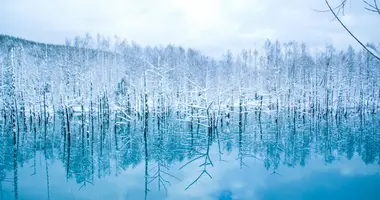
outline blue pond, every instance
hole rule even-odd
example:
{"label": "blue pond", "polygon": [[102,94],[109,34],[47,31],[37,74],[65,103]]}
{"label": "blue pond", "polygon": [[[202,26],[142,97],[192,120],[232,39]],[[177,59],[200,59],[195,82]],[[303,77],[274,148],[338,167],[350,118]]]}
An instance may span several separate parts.
{"label": "blue pond", "polygon": [[150,117],[147,124],[139,120],[126,124],[96,119],[92,125],[83,126],[75,115],[71,120],[70,132],[67,131],[58,117],[45,125],[37,122],[24,130],[20,129],[18,135],[13,135],[9,124],[2,122],[0,146],[1,199],[23,199],[38,200],[43,199],[62,200],[73,199],[77,200],[94,199],[203,199],[207,200],[254,199],[265,200],[288,199],[380,199],[380,116],[372,115],[362,118],[354,116],[332,122],[321,117],[289,119],[284,115],[278,121],[266,115],[259,121],[253,116],[247,115],[241,124],[235,115],[230,122],[211,128],[200,125],[192,125],[173,116],[168,116],[158,124],[154,117]]}

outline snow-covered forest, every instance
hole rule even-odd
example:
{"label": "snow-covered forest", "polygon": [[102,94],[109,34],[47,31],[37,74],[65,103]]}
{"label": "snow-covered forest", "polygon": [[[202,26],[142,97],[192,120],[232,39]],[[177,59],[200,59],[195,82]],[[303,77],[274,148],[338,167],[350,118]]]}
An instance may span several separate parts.
{"label": "snow-covered forest", "polygon": [[[281,43],[277,41],[266,41],[263,47],[244,51],[234,56],[229,50],[218,60],[203,55],[200,51],[174,46],[142,47],[135,43],[117,38],[111,39],[99,36],[95,40],[89,35],[68,40],[64,46],[38,43],[0,34],[0,63],[1,69],[0,84],[0,125],[2,133],[2,144],[0,150],[4,155],[0,157],[2,180],[10,180],[5,174],[13,169],[13,184],[14,198],[18,200],[18,166],[33,162],[32,168],[35,175],[37,153],[45,157],[47,193],[49,199],[49,159],[58,158],[66,171],[66,179],[75,179],[81,188],[95,181],[111,174],[111,164],[115,165],[116,175],[130,166],[135,167],[145,160],[145,199],[148,194],[150,182],[158,182],[158,191],[162,186],[166,191],[170,181],[181,181],[169,172],[170,164],[186,162],[180,170],[196,162],[202,171],[185,189],[189,189],[201,178],[212,177],[208,170],[218,161],[223,163],[223,154],[235,151],[240,167],[247,167],[246,161],[251,159],[260,160],[268,171],[275,175],[282,166],[294,167],[306,165],[313,155],[322,156],[326,164],[342,157],[352,159],[356,153],[367,164],[380,163],[378,114],[380,107],[380,62],[364,50],[358,51],[350,47],[344,51],[339,51],[328,45],[321,51],[310,50],[307,45],[294,42]],[[217,152],[217,158],[209,153],[213,150]],[[372,44],[372,49],[380,48]]]}
{"label": "snow-covered forest", "polygon": [[212,200],[253,199],[264,200],[287,199],[297,200],[314,199],[335,200],[380,199],[380,34],[379,30],[380,0],[294,0],[288,1],[264,0],[182,0],[144,1],[126,0],[0,1],[0,199],[51,199],[58,200],[77,199]]}
{"label": "snow-covered forest", "polygon": [[312,53],[306,45],[293,42],[281,43],[277,41],[267,41],[262,48],[245,50],[235,56],[228,50],[219,61],[206,56],[199,51],[171,45],[154,47],[142,47],[135,43],[117,38],[111,40],[101,36],[94,39],[89,35],[74,38],[73,42],[67,41],[65,45],[56,45],[42,44],[3,35],[0,38],[1,90],[1,115],[6,119],[11,119],[14,112],[22,119],[35,114],[42,118],[67,109],[70,112],[87,112],[89,116],[103,114],[110,115],[115,111],[122,113],[120,121],[128,121],[133,118],[142,116],[145,112],[159,114],[175,113],[190,121],[212,115],[219,120],[230,112],[264,112],[276,114],[284,111],[296,115],[317,115],[341,117],[351,114],[377,113],[380,102],[380,62],[365,51],[356,51],[350,47],[344,51],[339,51],[328,44],[324,50]]}

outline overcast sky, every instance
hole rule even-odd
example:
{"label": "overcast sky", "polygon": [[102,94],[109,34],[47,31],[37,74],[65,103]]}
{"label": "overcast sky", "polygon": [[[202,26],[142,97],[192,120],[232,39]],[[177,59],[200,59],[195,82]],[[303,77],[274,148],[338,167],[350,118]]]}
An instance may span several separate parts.
{"label": "overcast sky", "polygon": [[[207,55],[218,56],[229,49],[235,52],[244,48],[252,48],[256,45],[260,47],[265,39],[277,39],[283,42],[294,40],[306,42],[312,48],[322,47],[326,44],[333,44],[338,48],[345,48],[350,44],[356,45],[355,42],[336,21],[331,21],[332,17],[331,13],[318,13],[311,9],[327,9],[324,0],[154,0],[30,0],[0,0],[0,33],[16,36],[35,41],[50,43],[63,44],[66,37],[72,38],[77,35],[83,35],[88,32],[94,35],[98,33],[108,36],[117,35],[128,40],[133,40],[142,45],[173,44],[200,49]],[[360,0],[352,0],[351,6],[347,8],[346,14],[342,19],[351,30],[364,42],[380,42],[380,16],[364,10],[364,3]],[[336,5],[341,0],[330,0],[332,5]]]}

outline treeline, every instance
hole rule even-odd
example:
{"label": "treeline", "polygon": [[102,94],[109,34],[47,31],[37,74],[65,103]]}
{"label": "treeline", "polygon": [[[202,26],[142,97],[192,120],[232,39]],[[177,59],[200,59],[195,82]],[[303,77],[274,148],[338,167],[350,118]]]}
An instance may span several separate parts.
{"label": "treeline", "polygon": [[379,76],[380,63],[365,51],[355,51],[351,46],[345,51],[338,51],[328,44],[324,50],[313,53],[303,44],[292,42],[284,43],[267,41],[261,49],[244,50],[235,56],[228,50],[219,61],[208,57],[196,50],[173,46],[142,47],[135,43],[117,38],[112,41],[100,36],[95,40],[89,35],[77,37],[72,41],[67,40],[66,45],[52,45],[32,42],[8,36],[0,35],[1,93],[1,117],[11,120],[13,115],[19,122],[33,114],[42,119],[58,111],[83,112],[93,115],[103,115],[107,118],[115,116],[111,113],[116,110],[125,113],[124,118],[130,119],[143,116],[145,112],[160,113],[177,113],[192,121],[208,124],[210,120],[202,121],[203,117],[210,118],[213,114],[218,120],[232,112],[249,113],[253,112],[257,113],[266,112],[277,113],[285,111],[294,116],[310,115],[327,118],[339,118],[351,114],[378,113],[380,98]]}

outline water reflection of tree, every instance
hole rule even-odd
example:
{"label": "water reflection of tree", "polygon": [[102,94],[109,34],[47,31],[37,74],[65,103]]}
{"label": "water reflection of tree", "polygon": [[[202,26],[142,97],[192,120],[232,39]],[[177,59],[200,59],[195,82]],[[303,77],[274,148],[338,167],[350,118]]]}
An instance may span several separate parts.
{"label": "water reflection of tree", "polygon": [[192,186],[196,183],[197,183],[200,178],[204,175],[206,174],[211,180],[212,178],[212,177],[207,170],[207,167],[210,166],[214,166],[212,161],[210,157],[210,149],[212,141],[212,138],[210,133],[207,133],[207,136],[202,140],[206,140],[206,145],[204,146],[199,146],[196,150],[195,149],[193,154],[195,158],[192,159],[187,162],[181,167],[180,166],[180,170],[192,163],[199,160],[204,161],[198,166],[202,168],[202,171],[200,175],[191,183],[185,188],[185,190],[189,189]]}
{"label": "water reflection of tree", "polygon": [[[247,167],[249,166],[245,163],[244,159],[249,158],[258,160],[262,160],[260,158],[255,155],[255,152],[254,147],[258,144],[255,138],[256,133],[252,133],[246,132],[246,128],[242,128],[248,125],[246,125],[246,119],[243,123],[242,118],[242,116],[239,112],[239,118],[238,139],[237,144],[238,154],[238,158],[235,160],[239,160],[241,170],[243,168],[243,166]],[[247,131],[252,131],[248,129],[247,129]],[[260,124],[258,125],[261,126]]]}
{"label": "water reflection of tree", "polygon": [[277,171],[280,165],[281,157],[282,152],[284,151],[284,147],[282,142],[279,128],[277,123],[271,127],[275,127],[272,134],[271,135],[272,139],[271,137],[268,141],[265,141],[266,145],[266,155],[264,159],[264,166],[268,171],[271,167],[274,171],[270,174],[276,175],[274,174],[279,174]]}
{"label": "water reflection of tree", "polygon": [[[170,157],[174,157],[178,152],[175,148],[170,151],[167,151],[171,148],[166,147],[171,144],[167,142],[170,138],[167,136],[172,134],[164,134],[167,127],[163,127],[162,123],[157,123],[157,131],[153,133],[152,139],[153,143],[151,151],[152,160],[156,162],[152,166],[150,170],[154,172],[151,176],[149,176],[150,179],[148,184],[156,181],[159,192],[163,186],[166,194],[167,194],[167,185],[171,186],[171,180],[175,180],[180,181],[178,178],[170,173]],[[157,121],[162,121],[160,114]],[[181,124],[176,124],[179,125]]]}
{"label": "water reflection of tree", "polygon": [[[283,165],[291,167],[307,165],[313,154],[323,156],[326,165],[344,157],[351,160],[356,154],[367,164],[373,164],[380,161],[380,139],[378,115],[370,115],[364,118],[354,116],[338,121],[333,120],[328,123],[317,115],[299,115],[295,118],[280,114],[275,118],[263,113],[259,122],[256,115],[246,115],[247,119],[241,122],[237,121],[230,121],[222,126],[212,127],[211,131],[206,127],[202,127],[190,129],[187,121],[178,120],[177,116],[163,116],[158,115],[148,118],[148,123],[151,128],[144,133],[145,120],[137,119],[135,125],[124,123],[115,124],[94,118],[94,131],[86,122],[91,120],[82,120],[80,116],[68,117],[61,115],[57,115],[57,124],[49,123],[46,128],[47,132],[45,138],[45,128],[43,123],[39,124],[38,119],[32,116],[26,134],[21,127],[19,140],[14,141],[14,135],[5,133],[12,132],[12,128],[9,124],[1,127],[2,133],[0,147],[1,152],[0,159],[0,184],[10,181],[15,187],[14,191],[18,191],[17,184],[18,168],[25,163],[30,161],[32,175],[36,173],[38,155],[43,155],[45,159],[45,172],[48,196],[49,198],[49,188],[50,176],[49,172],[50,160],[54,160],[56,156],[60,159],[67,172],[67,179],[74,179],[78,184],[78,189],[94,184],[94,174],[100,179],[111,175],[111,163],[115,163],[115,174],[134,166],[144,163],[146,167],[145,173],[147,187],[156,182],[158,190],[164,189],[166,193],[172,181],[180,181],[176,176],[171,166],[175,163],[181,163],[187,160],[180,169],[187,168],[191,164],[199,163],[202,172],[184,189],[189,189],[205,176],[212,178],[209,168],[214,166],[211,157],[214,144],[221,162],[226,152],[237,150],[237,159],[241,167],[249,166],[248,162],[253,160],[263,164],[270,174],[280,174],[279,168]],[[13,171],[13,177],[4,177],[7,171]],[[231,118],[239,119],[239,117],[233,117],[231,112]],[[62,128],[54,128],[55,125]]]}

